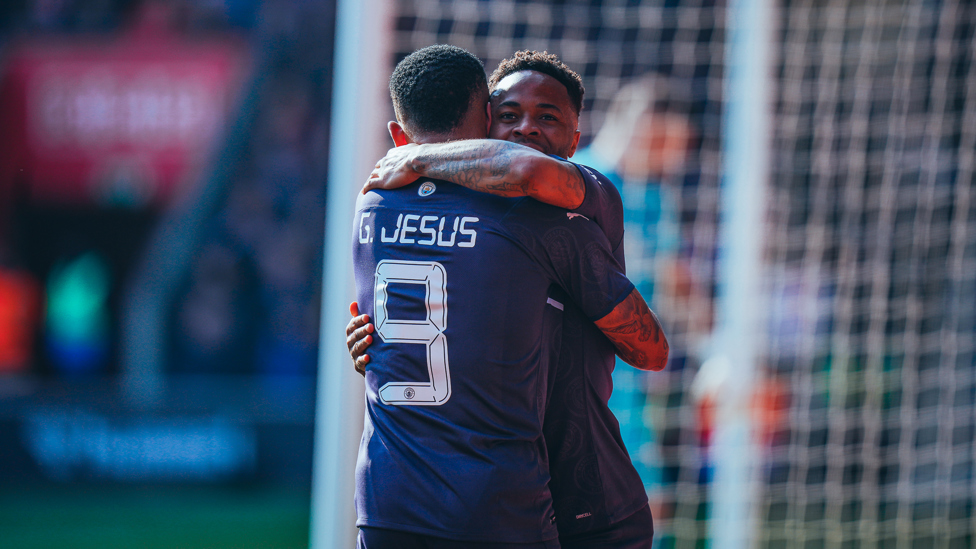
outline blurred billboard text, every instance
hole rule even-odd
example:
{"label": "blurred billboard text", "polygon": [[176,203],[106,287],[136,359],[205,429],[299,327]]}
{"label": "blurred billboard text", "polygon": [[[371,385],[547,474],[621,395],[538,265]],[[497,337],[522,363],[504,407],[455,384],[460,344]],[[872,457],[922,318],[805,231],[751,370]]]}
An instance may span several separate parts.
{"label": "blurred billboard text", "polygon": [[222,39],[187,41],[176,36],[124,34],[112,40],[91,39],[27,41],[15,47],[7,64],[2,93],[2,134],[5,138],[0,185],[25,184],[28,197],[35,202],[133,206],[164,203],[194,179],[226,120],[234,93],[240,88],[245,59],[242,44]]}

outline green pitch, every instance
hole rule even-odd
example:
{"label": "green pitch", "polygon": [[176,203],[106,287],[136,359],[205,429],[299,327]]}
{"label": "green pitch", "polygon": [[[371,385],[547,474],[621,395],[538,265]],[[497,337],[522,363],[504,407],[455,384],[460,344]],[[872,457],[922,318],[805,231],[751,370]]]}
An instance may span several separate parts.
{"label": "green pitch", "polygon": [[58,548],[87,549],[139,548],[146,549],[223,549],[269,549],[308,548],[309,491],[296,489],[244,487],[49,485],[42,487],[0,487],[0,546],[9,549]]}

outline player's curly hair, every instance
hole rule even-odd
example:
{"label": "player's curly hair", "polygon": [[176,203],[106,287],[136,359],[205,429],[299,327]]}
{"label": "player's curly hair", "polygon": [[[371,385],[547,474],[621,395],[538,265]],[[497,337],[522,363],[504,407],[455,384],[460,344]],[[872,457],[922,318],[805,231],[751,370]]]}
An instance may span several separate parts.
{"label": "player's curly hair", "polygon": [[516,52],[511,58],[503,60],[490,76],[489,81],[489,90],[493,91],[502,79],[511,74],[522,71],[536,71],[551,76],[564,85],[578,116],[582,109],[582,102],[585,91],[581,77],[560,60],[557,56],[546,51],[541,52],[528,50],[522,50]]}
{"label": "player's curly hair", "polygon": [[478,90],[487,90],[487,81],[483,64],[477,57],[463,49],[455,46],[441,44],[425,47],[410,54],[397,65],[390,79],[389,88],[395,111],[399,119],[407,124],[415,131],[423,133],[448,133],[459,125],[467,112],[472,97]]}

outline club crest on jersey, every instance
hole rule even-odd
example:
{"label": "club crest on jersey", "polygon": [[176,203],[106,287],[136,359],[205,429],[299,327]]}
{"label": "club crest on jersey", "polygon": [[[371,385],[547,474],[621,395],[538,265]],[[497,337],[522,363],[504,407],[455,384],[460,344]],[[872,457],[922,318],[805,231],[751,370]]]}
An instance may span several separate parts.
{"label": "club crest on jersey", "polygon": [[422,197],[426,197],[432,195],[436,190],[436,185],[432,182],[429,181],[422,183],[418,190],[418,195]]}
{"label": "club crest on jersey", "polygon": [[404,389],[404,397],[409,400],[409,399],[413,399],[415,395],[415,391],[412,387],[408,387]]}

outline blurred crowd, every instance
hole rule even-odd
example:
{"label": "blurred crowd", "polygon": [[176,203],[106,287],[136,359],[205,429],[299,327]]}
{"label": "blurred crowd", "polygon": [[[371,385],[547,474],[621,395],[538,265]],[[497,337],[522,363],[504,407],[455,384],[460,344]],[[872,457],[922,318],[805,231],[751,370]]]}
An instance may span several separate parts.
{"label": "blurred crowd", "polygon": [[321,100],[316,100],[314,85],[295,71],[292,58],[278,64],[261,99],[260,111],[251,133],[245,156],[227,192],[226,199],[209,223],[204,242],[191,270],[185,295],[176,303],[173,366],[180,371],[211,372],[313,373],[316,362],[319,314],[324,198],[326,120]]}
{"label": "blurred crowd", "polygon": [[[252,69],[230,94],[239,100],[231,106],[203,164],[189,175],[186,187],[216,187],[216,205],[200,204],[203,232],[193,235],[192,257],[167,308],[164,364],[169,373],[314,374],[316,361],[327,149],[333,15],[333,3],[160,0],[26,0],[0,5],[0,47],[47,40],[59,42],[97,37],[107,44],[126,34],[166,33],[175,40],[198,43],[200,39],[227,37],[246,43]],[[15,209],[0,226],[0,299],[14,291],[14,284],[32,289],[30,302],[18,298],[19,309],[9,322],[0,318],[0,331],[17,339],[18,353],[8,352],[11,370],[42,372],[70,372],[50,343],[51,288],[65,283],[53,279],[83,257],[98,265],[99,280],[81,277],[81,296],[92,283],[107,287],[95,313],[106,325],[98,337],[105,348],[91,363],[75,370],[104,374],[117,372],[124,288],[130,284],[135,265],[157,251],[149,247],[156,223],[173,204],[40,204],[21,193],[5,201]],[[77,222],[55,224],[42,247],[35,240],[43,220],[66,214]],[[35,330],[13,332],[4,325],[31,324]],[[48,248],[72,241],[60,256]],[[93,225],[106,226],[93,238]],[[219,166],[214,159],[230,157]]]}

